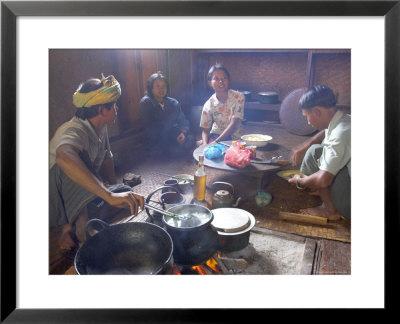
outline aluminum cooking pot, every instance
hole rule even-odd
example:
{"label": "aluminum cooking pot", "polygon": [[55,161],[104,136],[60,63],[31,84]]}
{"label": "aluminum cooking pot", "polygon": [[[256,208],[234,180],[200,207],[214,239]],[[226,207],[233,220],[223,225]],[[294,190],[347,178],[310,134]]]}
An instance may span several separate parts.
{"label": "aluminum cooking pot", "polygon": [[279,97],[277,93],[275,92],[259,92],[258,95],[258,100],[260,103],[267,104],[278,104],[279,102]]}
{"label": "aluminum cooking pot", "polygon": [[218,246],[218,232],[211,227],[211,223],[213,220],[213,215],[209,209],[200,205],[190,204],[184,204],[182,205],[177,205],[168,209],[169,212],[180,215],[180,218],[164,215],[162,221],[165,226],[167,231],[172,238],[174,247],[173,255],[175,263],[182,265],[198,265],[208,260],[216,253]]}
{"label": "aluminum cooking pot", "polygon": [[[92,219],[87,223],[85,228],[87,239],[79,249],[75,257],[74,264],[76,272],[81,275],[90,274],[98,275],[109,274],[153,274],[172,273],[173,261],[172,255],[173,249],[173,243],[171,237],[163,228],[151,223],[133,222],[114,225],[110,225],[99,219]],[[101,230],[96,234],[90,237],[89,230],[92,225],[100,226]]]}
{"label": "aluminum cooking pot", "polygon": [[243,249],[249,244],[250,234],[251,229],[255,226],[255,219],[253,215],[243,209],[235,208],[219,208],[214,210],[213,209],[214,219],[211,225],[218,232],[219,242],[219,250],[228,252]]}

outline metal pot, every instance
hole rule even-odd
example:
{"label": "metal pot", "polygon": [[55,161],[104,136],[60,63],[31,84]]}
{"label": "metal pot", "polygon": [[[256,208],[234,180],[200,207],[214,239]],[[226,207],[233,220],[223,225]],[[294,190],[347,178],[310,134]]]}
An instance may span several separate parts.
{"label": "metal pot", "polygon": [[164,205],[171,206],[176,205],[182,203],[184,199],[182,195],[180,193],[174,192],[166,192],[162,194],[161,193],[160,200],[159,198],[161,204],[164,206]]}
{"label": "metal pot", "polygon": [[279,97],[277,93],[275,92],[259,92],[258,95],[258,100],[260,103],[267,104],[278,104],[279,102]]}
{"label": "metal pot", "polygon": [[174,191],[169,187],[171,187],[175,188],[177,192],[181,192],[180,189],[177,179],[170,179],[165,181],[164,182],[164,188],[162,190],[163,193],[168,192]]}
{"label": "metal pot", "polygon": [[241,92],[245,97],[245,101],[248,102],[252,100],[252,93],[249,91],[238,91]]}
{"label": "metal pot", "polygon": [[164,215],[162,219],[167,231],[172,238],[174,246],[173,256],[176,263],[182,265],[198,265],[208,260],[216,253],[218,246],[218,233],[210,226],[213,219],[213,213],[207,208],[199,205],[189,204],[184,205],[178,205],[168,209],[169,212],[182,216],[185,219],[179,219],[175,217],[171,217]]}
{"label": "metal pot", "polygon": [[[138,222],[110,225],[103,221],[98,219],[92,219],[87,223],[85,228],[87,239],[79,249],[75,257],[74,264],[77,273],[82,275],[89,274],[99,275],[102,274],[152,274],[171,273],[173,265],[173,244],[172,239],[168,233],[162,228],[154,224]],[[102,228],[97,234],[90,236],[89,230],[92,225],[99,226]]]}
{"label": "metal pot", "polygon": [[193,175],[185,174],[178,174],[173,176],[174,179],[178,180],[178,183],[181,193],[185,194],[192,193],[193,191],[194,177]]}
{"label": "metal pot", "polygon": [[235,251],[245,248],[249,244],[250,232],[255,224],[255,219],[253,215],[244,210],[236,208],[220,208],[213,211],[214,219],[211,225],[218,233],[219,242],[218,247],[219,250],[228,252]]}
{"label": "metal pot", "polygon": [[[161,205],[162,209],[166,209],[166,205],[167,203],[166,198],[162,199],[164,193],[166,192],[172,192],[176,193],[176,201],[181,201],[180,198],[184,199],[183,198],[181,194],[177,188],[173,186],[163,186],[156,189],[152,192],[146,197],[145,202],[146,207],[145,208],[146,212],[150,219],[150,222],[153,223],[158,222],[159,224],[157,225],[162,225],[161,220],[162,213],[161,213],[157,211],[150,212],[149,204],[150,202],[155,203]],[[159,201],[152,200],[153,195],[160,191],[163,192],[163,193],[160,198]],[[173,197],[169,197],[170,200]]]}

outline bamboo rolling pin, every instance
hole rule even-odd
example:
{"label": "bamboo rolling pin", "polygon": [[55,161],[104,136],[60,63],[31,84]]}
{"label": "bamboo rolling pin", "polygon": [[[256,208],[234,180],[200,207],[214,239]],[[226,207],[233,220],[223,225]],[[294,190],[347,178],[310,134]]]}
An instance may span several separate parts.
{"label": "bamboo rolling pin", "polygon": [[315,224],[320,225],[326,225],[328,221],[328,219],[324,217],[308,215],[307,214],[303,214],[287,212],[279,212],[279,218],[284,220],[295,221],[299,222]]}

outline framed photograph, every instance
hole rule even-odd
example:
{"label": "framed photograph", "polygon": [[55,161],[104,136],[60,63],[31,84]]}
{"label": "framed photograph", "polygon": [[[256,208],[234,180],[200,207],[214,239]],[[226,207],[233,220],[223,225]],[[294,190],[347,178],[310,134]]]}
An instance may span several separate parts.
{"label": "framed photograph", "polygon": [[[400,2],[394,1],[111,1],[68,2],[58,1],[5,1],[1,3],[1,88],[1,163],[1,320],[9,323],[26,322],[107,322],[182,321],[186,322],[223,321],[246,310],[277,308],[393,308],[395,302],[390,297],[398,280],[394,272],[393,257],[398,255],[395,239],[399,233],[398,182],[399,120]],[[351,48],[351,97],[355,123],[352,141],[357,144],[353,161],[355,166],[354,197],[360,208],[351,225],[356,237],[352,241],[352,274],[347,276],[249,276],[245,279],[233,279],[231,275],[218,279],[169,278],[165,280],[158,276],[54,276],[48,275],[48,193],[49,79],[49,49],[92,49],[96,48],[119,49],[136,48],[159,49],[188,48]],[[209,309],[219,310],[209,318]]]}

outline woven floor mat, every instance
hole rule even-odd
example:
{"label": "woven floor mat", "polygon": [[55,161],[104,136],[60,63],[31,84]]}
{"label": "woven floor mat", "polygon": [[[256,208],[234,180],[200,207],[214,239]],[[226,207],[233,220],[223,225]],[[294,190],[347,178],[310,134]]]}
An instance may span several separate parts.
{"label": "woven floor mat", "polygon": [[[318,206],[322,204],[319,197],[297,189],[286,181],[279,177],[273,172],[264,176],[263,181],[263,190],[272,194],[272,201],[267,207],[259,207],[255,202],[255,197],[258,191],[256,178],[246,175],[241,175],[213,170],[208,175],[207,182],[209,186],[215,181],[225,181],[233,184],[236,191],[235,197],[243,197],[238,207],[248,211],[254,215],[256,219],[256,225],[262,227],[272,230],[309,237],[335,240],[343,242],[351,242],[351,227],[350,221],[344,219],[337,222],[329,223],[325,225],[317,225],[283,220],[279,219],[279,212],[283,211],[288,212],[299,213],[300,209]],[[207,192],[206,197],[207,201],[212,202],[212,193]]]}
{"label": "woven floor mat", "polygon": [[279,219],[279,211],[299,213],[300,209],[318,206],[321,204],[320,198],[309,194],[303,191],[300,191],[286,181],[273,174],[268,179],[263,189],[271,194],[273,198],[271,204],[265,207],[259,207],[250,200],[248,200],[240,207],[249,211],[251,210],[256,217],[257,221],[257,226],[264,227],[272,230],[285,232],[309,237],[335,240],[345,242],[351,242],[351,226],[350,221],[343,219],[337,222],[328,223],[325,225],[317,225],[283,220]]}
{"label": "woven floor mat", "polygon": [[197,163],[192,156],[185,156],[187,157],[167,160],[161,160],[157,158],[152,158],[148,157],[139,159],[131,163],[128,162],[129,168],[125,168],[124,172],[131,172],[138,175],[141,175],[141,183],[133,188],[134,192],[146,196],[159,187],[163,186],[164,181],[170,178],[168,175],[185,174],[193,174],[197,168]]}

